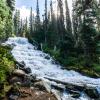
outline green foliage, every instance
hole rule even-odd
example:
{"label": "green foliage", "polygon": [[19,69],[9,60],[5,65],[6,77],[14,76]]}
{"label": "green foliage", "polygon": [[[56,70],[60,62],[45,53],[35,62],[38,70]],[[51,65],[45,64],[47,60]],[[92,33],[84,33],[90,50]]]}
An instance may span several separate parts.
{"label": "green foliage", "polygon": [[8,38],[11,33],[12,35],[12,15],[11,15],[9,6],[7,6],[7,4],[6,0],[0,0],[0,40],[3,40],[7,38],[7,36]]}
{"label": "green foliage", "polygon": [[[6,85],[7,81],[7,79],[11,73],[14,69],[14,60],[11,54],[10,53],[10,48],[6,46],[7,47],[0,46],[0,84],[3,84],[3,87]],[[0,91],[0,97],[4,96],[5,95],[5,91],[3,88],[2,91]]]}

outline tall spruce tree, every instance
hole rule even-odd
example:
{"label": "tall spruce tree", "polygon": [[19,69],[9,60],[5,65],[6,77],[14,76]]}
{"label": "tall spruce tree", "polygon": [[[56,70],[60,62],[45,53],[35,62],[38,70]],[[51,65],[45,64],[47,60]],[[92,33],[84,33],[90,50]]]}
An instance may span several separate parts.
{"label": "tall spruce tree", "polygon": [[29,22],[30,28],[30,36],[34,35],[33,34],[33,15],[32,8],[31,6],[30,15],[30,22],[29,20],[30,24]]}
{"label": "tall spruce tree", "polygon": [[16,36],[20,36],[22,34],[18,34],[20,33],[20,11],[18,10],[15,11],[14,20],[14,31]]}
{"label": "tall spruce tree", "polygon": [[65,0],[65,4],[66,14],[66,29],[68,33],[72,34],[72,28],[70,15],[68,4],[67,0]]}
{"label": "tall spruce tree", "polygon": [[15,0],[6,0],[8,7],[10,7],[10,14],[12,15],[13,12],[15,8]]}
{"label": "tall spruce tree", "polygon": [[48,26],[48,21],[47,8],[47,0],[45,0],[45,11],[44,18],[45,16],[44,22],[44,26],[45,38],[45,43],[47,43],[47,32],[48,28],[47,30]]}
{"label": "tall spruce tree", "polygon": [[36,31],[38,31],[40,30],[40,19],[39,6],[39,1],[37,0],[36,13],[35,25],[36,29],[35,27]]}
{"label": "tall spruce tree", "polygon": [[62,40],[64,40],[65,33],[64,35],[65,32],[64,19],[63,7],[63,3],[62,0],[58,0],[58,9],[59,13],[58,20],[58,29],[60,40],[64,41]]}

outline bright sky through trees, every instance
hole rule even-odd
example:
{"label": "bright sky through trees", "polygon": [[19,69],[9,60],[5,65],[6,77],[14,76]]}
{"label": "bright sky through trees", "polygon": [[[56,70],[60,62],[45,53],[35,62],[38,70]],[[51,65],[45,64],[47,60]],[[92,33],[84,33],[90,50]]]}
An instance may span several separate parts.
{"label": "bright sky through trees", "polygon": [[[22,15],[20,15],[22,19],[25,19],[27,16],[29,19],[30,11],[30,7],[34,8],[33,9],[33,13],[35,14],[36,8],[36,0],[16,0],[16,8],[20,10],[20,14]],[[44,1],[46,0],[39,0],[39,4],[41,12],[40,10],[41,15],[42,14],[44,13]],[[72,0],[68,0],[68,5],[71,12],[72,10]],[[56,0],[53,0],[53,5],[55,6],[56,5],[56,1],[55,3]],[[48,0],[48,6],[49,8],[50,1],[51,0]],[[53,8],[57,9],[55,7]],[[63,1],[64,1],[65,0],[63,0]]]}

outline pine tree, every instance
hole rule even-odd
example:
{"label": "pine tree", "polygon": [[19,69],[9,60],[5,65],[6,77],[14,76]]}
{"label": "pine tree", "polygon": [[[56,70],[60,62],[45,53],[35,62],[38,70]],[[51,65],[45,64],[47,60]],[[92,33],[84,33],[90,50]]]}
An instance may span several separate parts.
{"label": "pine tree", "polygon": [[15,32],[14,30],[16,36],[20,36],[22,34],[19,34],[20,30],[20,11],[18,10],[15,11],[14,20],[14,28]]}
{"label": "pine tree", "polygon": [[63,9],[63,5],[62,0],[58,0],[58,9],[59,13],[58,20],[58,30],[60,38],[60,40],[64,41],[62,40],[64,40],[65,33],[64,35],[65,31],[64,20]]}
{"label": "pine tree", "polygon": [[48,20],[47,15],[48,17],[47,12],[47,0],[45,0],[45,11],[44,18],[45,16],[44,22],[44,26],[45,38],[45,43],[47,43],[47,32],[48,24]]}
{"label": "pine tree", "polygon": [[15,0],[6,0],[8,7],[10,7],[10,14],[12,14],[13,10],[14,12],[15,6]]}
{"label": "pine tree", "polygon": [[37,4],[36,11],[36,16],[35,25],[36,29],[35,27],[36,31],[38,31],[40,30],[40,17],[39,13],[40,15],[39,10],[39,1],[37,0]]}
{"label": "pine tree", "polygon": [[9,24],[8,22],[10,21],[9,18],[9,10],[10,10],[8,6],[6,5],[6,1],[5,0],[1,0],[0,3],[0,40],[2,40],[6,38],[6,35],[9,35],[7,34],[6,33],[6,29],[7,31],[9,27],[5,26]]}
{"label": "pine tree", "polygon": [[66,14],[66,27],[67,33],[72,34],[72,28],[71,21],[70,14],[68,6],[68,4],[67,0],[65,0],[65,4]]}
{"label": "pine tree", "polygon": [[30,26],[30,36],[32,36],[33,32],[33,17],[32,8],[31,6],[30,15],[30,24],[29,22]]}

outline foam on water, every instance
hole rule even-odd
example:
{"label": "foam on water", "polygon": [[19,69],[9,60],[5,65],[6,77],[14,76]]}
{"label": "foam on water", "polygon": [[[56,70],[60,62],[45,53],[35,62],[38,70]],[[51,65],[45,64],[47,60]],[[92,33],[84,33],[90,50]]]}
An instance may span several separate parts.
{"label": "foam on water", "polygon": [[[39,77],[49,77],[55,79],[56,79],[67,82],[74,84],[85,84],[89,86],[97,87],[97,88],[100,93],[100,78],[98,79],[91,78],[84,76],[79,73],[72,70],[73,71],[69,71],[67,70],[61,69],[61,66],[57,64],[52,63],[54,62],[52,58],[53,57],[49,57],[51,56],[41,51],[37,50],[37,48],[31,44],[30,44],[26,38],[17,37],[15,38],[9,38],[7,42],[5,43],[8,44],[13,45],[14,47],[12,51],[11,50],[12,54],[16,60],[20,62],[23,61],[24,61],[27,67],[31,68],[32,72],[32,74],[36,74]],[[84,100],[82,99],[81,99],[79,100]]]}

